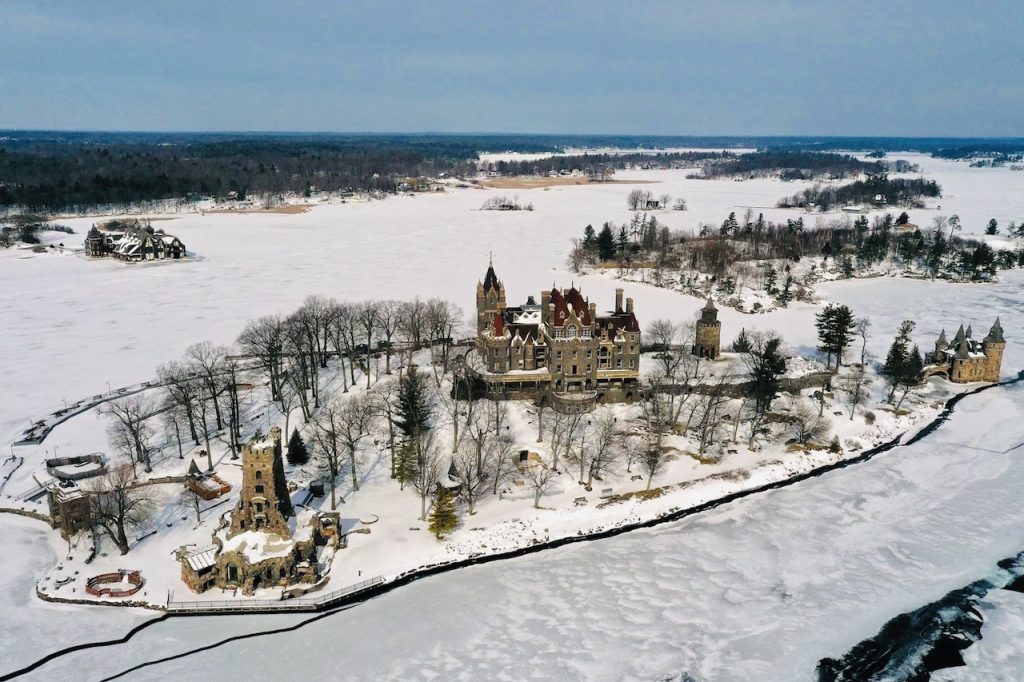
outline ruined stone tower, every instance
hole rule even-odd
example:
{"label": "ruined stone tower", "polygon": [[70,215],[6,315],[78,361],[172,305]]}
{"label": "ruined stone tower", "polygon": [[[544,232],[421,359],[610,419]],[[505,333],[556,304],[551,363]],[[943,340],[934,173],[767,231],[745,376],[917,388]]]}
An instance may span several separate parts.
{"label": "ruined stone tower", "polygon": [[287,488],[283,467],[280,429],[276,426],[270,429],[270,438],[262,441],[252,441],[242,446],[242,460],[243,478],[240,499],[231,515],[231,528],[228,537],[250,530],[278,534],[282,539],[291,537],[287,518],[294,514]]}
{"label": "ruined stone tower", "polygon": [[721,322],[717,318],[717,309],[709,297],[701,312],[701,316],[696,325],[695,342],[691,352],[695,355],[714,360],[720,357]]}
{"label": "ruined stone tower", "polygon": [[477,333],[484,332],[494,321],[496,316],[502,313],[506,307],[506,299],[504,287],[495,274],[492,261],[490,261],[483,282],[478,282],[476,296],[477,320],[478,326]]}

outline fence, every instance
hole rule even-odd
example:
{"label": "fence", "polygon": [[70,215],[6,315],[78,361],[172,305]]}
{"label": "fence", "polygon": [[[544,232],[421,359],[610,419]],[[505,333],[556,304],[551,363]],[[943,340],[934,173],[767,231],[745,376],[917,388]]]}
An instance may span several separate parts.
{"label": "fence", "polygon": [[166,607],[168,613],[189,614],[213,614],[303,611],[316,611],[327,607],[345,598],[384,583],[384,576],[377,576],[347,587],[314,597],[307,597],[287,599],[261,599],[194,601],[177,601],[168,599]]}

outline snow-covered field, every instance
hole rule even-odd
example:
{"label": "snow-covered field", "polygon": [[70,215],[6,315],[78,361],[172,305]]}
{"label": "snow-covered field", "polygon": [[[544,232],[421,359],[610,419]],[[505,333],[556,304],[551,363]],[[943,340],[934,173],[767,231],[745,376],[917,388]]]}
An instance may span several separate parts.
{"label": "snow-covered field", "polygon": [[[269,312],[290,312],[307,294],[318,293],[343,299],[445,297],[471,311],[476,280],[482,276],[490,250],[513,304],[555,281],[565,286],[572,278],[563,265],[569,242],[588,223],[629,219],[624,198],[631,187],[619,184],[523,190],[520,197],[536,204],[535,212],[498,213],[477,211],[485,199],[508,190],[471,190],[366,203],[320,206],[303,215],[186,215],[160,225],[180,237],[198,257],[188,262],[133,267],[113,262],[90,262],[71,253],[0,252],[0,344],[5,390],[0,396],[0,435],[9,443],[33,420],[77,399],[152,378],[156,364],[178,356],[189,345],[204,338],[221,343],[234,340],[246,319]],[[821,287],[822,296],[848,304],[875,321],[871,350],[881,355],[900,319],[917,319],[922,347],[927,347],[940,327],[955,328],[962,318],[984,329],[998,313],[1009,338],[1004,375],[1024,366],[1016,331],[1024,328],[1020,273],[1012,272],[996,286],[936,284],[901,280],[840,282]],[[967,233],[980,233],[990,216],[1003,224],[1024,218],[1024,174],[898,154],[919,164],[946,189],[941,213],[959,213]],[[766,180],[738,182],[685,180],[685,171],[619,173],[618,177],[658,181],[645,189],[687,198],[689,212],[660,211],[658,218],[672,227],[692,227],[700,221],[720,223],[730,211],[761,210],[806,185]],[[485,615],[507,631],[492,654],[500,661],[515,643],[545,651],[573,649],[533,634],[528,606],[543,602],[545,583],[524,576],[547,571],[544,556],[464,572],[493,571],[508,592],[531,597],[509,605],[507,616]],[[576,623],[559,632],[553,622],[536,624],[539,631],[586,641],[588,627],[597,639],[580,647],[598,651],[601,622],[632,622],[628,604],[608,595],[617,563],[594,561],[583,580],[606,586],[596,594],[582,593],[548,610]],[[675,670],[722,670],[723,653],[695,646],[693,659],[671,659],[680,641],[711,639],[721,624],[710,622],[663,627],[653,640],[665,642],[635,657],[667,674]],[[662,571],[660,555],[631,544],[637,574],[621,579],[662,604],[681,597],[662,579],[672,572],[697,586],[714,578],[714,564],[670,563]],[[806,353],[815,345],[811,306],[797,305],[769,315],[749,316],[723,310],[723,340],[729,341],[741,327],[779,329],[794,347]],[[20,631],[33,631],[37,649],[20,647],[8,668],[29,661],[59,641],[69,622],[34,599],[17,607],[23,622],[4,620]],[[107,449],[103,429],[89,413],[55,430],[40,449],[65,456]],[[656,317],[691,318],[702,302],[654,287],[628,285],[642,323]],[[16,592],[32,585],[31,573],[54,559],[48,554],[0,575],[0,589]],[[575,281],[599,306],[611,303],[616,283],[601,276]],[[440,642],[479,630],[445,622],[424,626],[421,641]],[[379,600],[413,610],[424,607],[426,581]],[[95,616],[125,630],[125,612],[107,608]],[[81,234],[59,239],[75,245],[91,220],[66,220]],[[848,638],[855,642],[885,621],[866,622]],[[937,211],[911,212],[911,221],[926,226]],[[766,216],[778,220],[800,212],[765,208]],[[591,676],[597,669],[567,667],[567,676]],[[35,522],[3,516],[0,528]],[[563,593],[563,583],[546,583],[551,593]],[[572,604],[588,604],[578,614],[564,612]],[[672,528],[641,537],[673,536]],[[480,587],[506,594],[491,581]],[[453,603],[469,607],[474,603],[459,596]],[[442,579],[462,583],[462,573]],[[370,618],[366,605],[353,612]],[[385,612],[371,617],[386,624]]]}
{"label": "snow-covered field", "polygon": [[[819,658],[840,655],[893,616],[934,599],[990,571],[995,561],[1017,552],[1024,529],[1024,515],[1016,501],[1024,481],[1024,452],[1006,450],[1024,441],[1024,385],[992,390],[963,402],[955,416],[932,437],[861,464],[662,527],[429,578],[291,632],[239,641],[130,674],[129,679],[164,679],[186,674],[193,680],[214,680],[223,675],[283,677],[300,665],[316,666],[324,675],[341,679],[662,679],[685,672],[700,680],[811,679]],[[82,652],[44,666],[32,680],[92,669],[97,679],[144,662],[185,652],[243,631],[255,632],[302,620],[274,618],[266,622],[259,618],[178,619],[147,629],[127,645],[97,652]]]}

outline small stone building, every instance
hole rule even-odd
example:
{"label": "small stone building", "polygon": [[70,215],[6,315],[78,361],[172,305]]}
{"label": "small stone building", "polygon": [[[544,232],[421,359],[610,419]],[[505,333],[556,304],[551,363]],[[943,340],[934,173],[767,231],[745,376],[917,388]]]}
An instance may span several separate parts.
{"label": "small stone building", "polygon": [[68,539],[80,531],[89,529],[91,525],[91,512],[89,494],[83,490],[72,480],[62,480],[57,483],[51,484],[47,489],[47,499],[51,526],[56,529],[60,529],[63,538]]}
{"label": "small stone building", "polygon": [[997,318],[986,336],[980,341],[974,340],[972,327],[968,325],[966,331],[961,324],[952,342],[948,342],[944,328],[936,342],[934,351],[926,355],[923,377],[943,376],[955,383],[986,382],[997,382],[1000,377],[1002,359],[1006,343],[999,318]]}
{"label": "small stone building", "polygon": [[701,357],[715,360],[720,357],[721,331],[721,323],[717,317],[718,311],[710,297],[709,297],[705,305],[702,309],[701,316],[696,325],[695,342],[692,348],[692,354]]}
{"label": "small stone building", "polygon": [[296,514],[291,502],[283,469],[280,428],[273,427],[269,439],[245,444],[242,449],[243,480],[238,503],[214,533],[212,545],[197,548],[185,546],[178,550],[182,579],[193,591],[201,592],[211,588],[239,589],[245,594],[251,594],[257,589],[301,583],[315,584],[319,578],[317,548],[329,544],[336,547],[340,539],[339,515],[305,509]]}

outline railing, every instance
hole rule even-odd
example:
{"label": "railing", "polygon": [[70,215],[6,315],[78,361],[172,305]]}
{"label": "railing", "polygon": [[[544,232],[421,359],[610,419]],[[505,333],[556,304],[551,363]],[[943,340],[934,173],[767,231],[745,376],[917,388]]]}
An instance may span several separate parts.
{"label": "railing", "polygon": [[384,576],[377,576],[347,587],[314,597],[307,597],[284,599],[252,599],[193,601],[177,601],[168,599],[166,607],[169,613],[234,613],[280,611],[315,611],[326,607],[344,598],[384,583]]}

